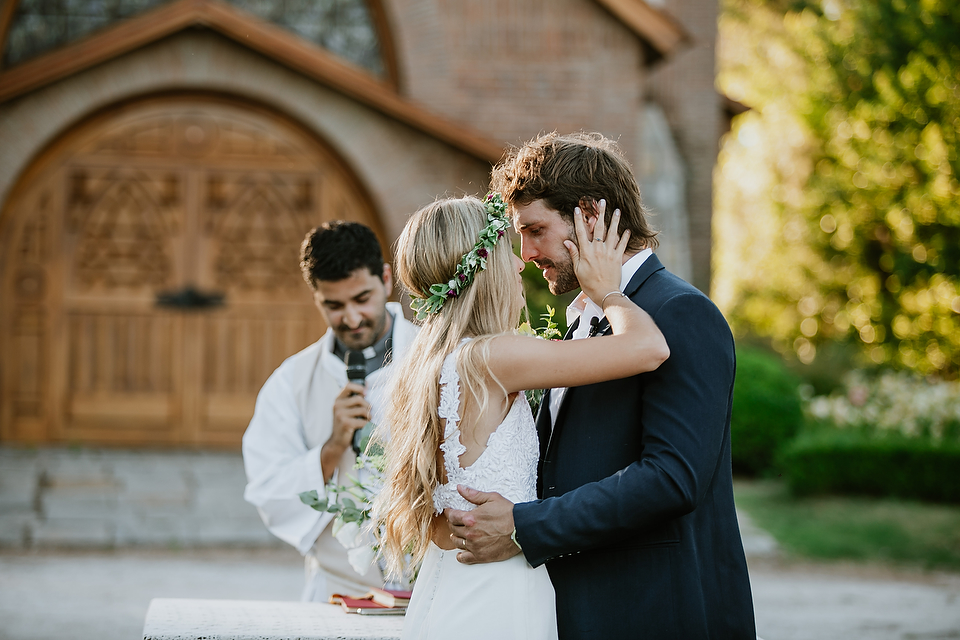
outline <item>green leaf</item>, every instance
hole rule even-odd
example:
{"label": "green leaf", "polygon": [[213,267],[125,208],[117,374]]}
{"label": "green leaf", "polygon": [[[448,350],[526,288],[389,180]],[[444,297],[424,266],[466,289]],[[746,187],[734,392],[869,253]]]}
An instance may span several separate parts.
{"label": "green leaf", "polygon": [[319,497],[318,491],[314,490],[309,491],[298,494],[301,501],[308,506],[318,511],[323,511],[327,509],[328,503],[327,499],[325,498],[321,500]]}
{"label": "green leaf", "polygon": [[300,500],[305,504],[311,506],[317,503],[319,500],[318,492],[315,490],[308,491],[302,492],[299,495]]}

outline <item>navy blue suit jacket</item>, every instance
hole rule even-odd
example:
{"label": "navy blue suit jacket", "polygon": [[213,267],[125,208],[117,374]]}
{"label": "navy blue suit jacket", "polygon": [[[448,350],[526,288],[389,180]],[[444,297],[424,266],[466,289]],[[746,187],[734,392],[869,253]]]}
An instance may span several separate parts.
{"label": "navy blue suit jacket", "polygon": [[694,287],[665,270],[654,254],[645,261],[624,292],[651,315],[667,339],[671,355],[656,371],[628,378],[569,389],[559,409],[555,427],[551,429],[547,393],[537,420],[541,446],[537,501],[515,505],[514,512],[518,540],[530,565],[546,564],[556,591],[560,638],[725,639],[756,639],[755,623],[749,579],[735,511],[731,477],[730,418],[735,366],[734,342],[727,323],[713,303]]}

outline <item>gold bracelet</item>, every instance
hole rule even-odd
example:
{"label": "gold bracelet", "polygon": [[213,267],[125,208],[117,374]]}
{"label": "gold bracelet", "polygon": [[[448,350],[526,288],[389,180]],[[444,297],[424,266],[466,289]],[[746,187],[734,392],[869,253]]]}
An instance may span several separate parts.
{"label": "gold bracelet", "polygon": [[616,291],[612,291],[605,295],[602,299],[600,305],[601,310],[605,310],[604,304],[607,298],[613,295],[617,295],[622,297],[625,299],[629,300],[628,296],[618,290]]}

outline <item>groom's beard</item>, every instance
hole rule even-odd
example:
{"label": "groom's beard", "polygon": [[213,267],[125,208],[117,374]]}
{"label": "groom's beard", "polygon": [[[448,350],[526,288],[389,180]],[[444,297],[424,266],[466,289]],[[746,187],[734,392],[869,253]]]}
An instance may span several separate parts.
{"label": "groom's beard", "polygon": [[548,268],[553,268],[553,279],[547,279],[549,292],[554,295],[560,295],[572,291],[580,286],[573,267],[572,261],[568,256],[564,262],[556,262],[549,259],[544,259],[539,261],[535,261],[536,266],[542,270]]}

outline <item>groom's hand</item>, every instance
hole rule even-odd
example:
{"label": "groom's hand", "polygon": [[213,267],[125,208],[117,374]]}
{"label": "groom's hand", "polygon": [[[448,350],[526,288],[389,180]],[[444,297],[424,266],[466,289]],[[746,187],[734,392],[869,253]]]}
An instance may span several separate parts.
{"label": "groom's hand", "polygon": [[465,564],[487,563],[505,560],[519,553],[520,549],[510,538],[514,530],[513,511],[513,503],[495,492],[486,493],[458,485],[458,491],[466,500],[478,506],[472,511],[461,511],[448,508],[444,510],[449,525],[453,532],[449,535],[456,548],[462,550],[457,555],[458,561]]}

